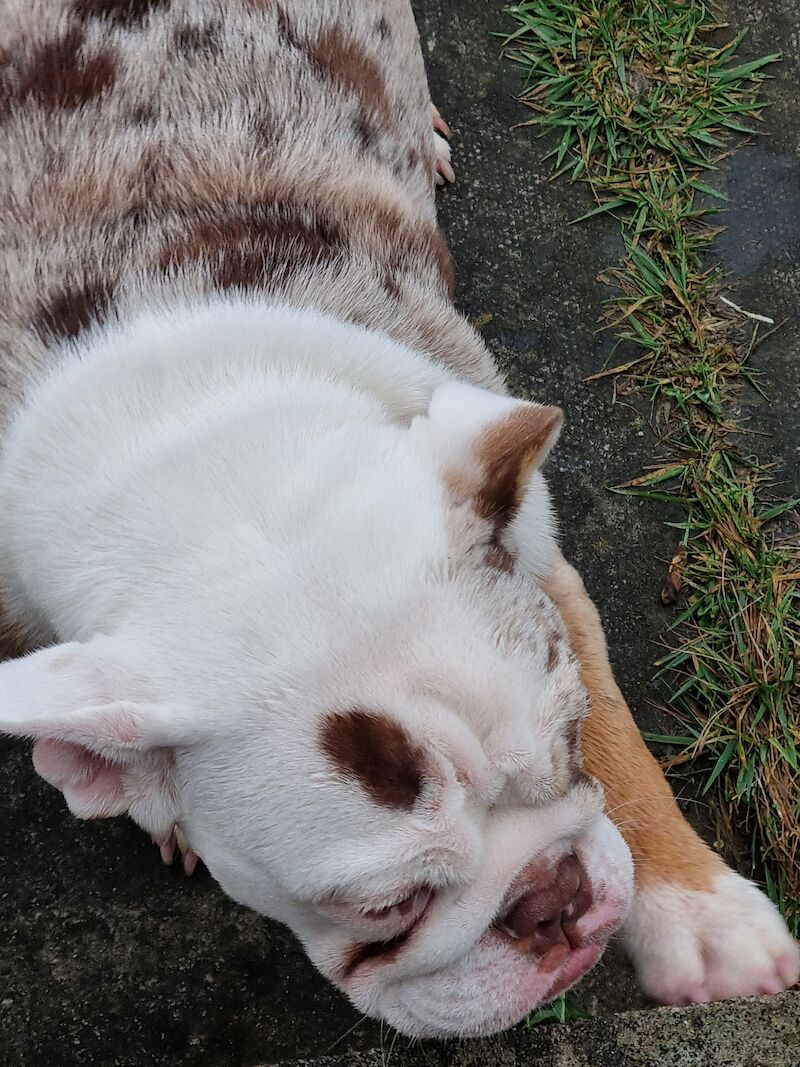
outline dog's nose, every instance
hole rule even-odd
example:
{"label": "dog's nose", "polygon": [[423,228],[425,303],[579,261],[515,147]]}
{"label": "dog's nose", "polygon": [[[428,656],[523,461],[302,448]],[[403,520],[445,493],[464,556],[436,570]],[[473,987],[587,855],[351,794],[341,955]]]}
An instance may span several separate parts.
{"label": "dog's nose", "polygon": [[[571,950],[581,945],[576,924],[592,905],[592,892],[590,882],[583,866],[574,854],[565,856],[545,873],[532,870],[531,875],[539,875],[504,917],[496,922],[495,926],[518,951],[545,959],[554,966],[561,962]],[[526,871],[518,881],[525,885]]]}

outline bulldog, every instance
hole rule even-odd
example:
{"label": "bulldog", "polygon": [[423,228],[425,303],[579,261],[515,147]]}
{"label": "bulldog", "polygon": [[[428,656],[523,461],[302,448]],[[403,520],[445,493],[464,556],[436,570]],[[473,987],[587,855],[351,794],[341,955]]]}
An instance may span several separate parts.
{"label": "bulldog", "polygon": [[0,396],[0,570],[6,646],[27,652],[0,665],[0,730],[34,739],[33,765],[80,819],[127,815],[155,839],[168,862],[181,847],[188,872],[200,858],[230,897],[292,928],[315,965],[363,1011],[412,1036],[480,1035],[511,1025],[584,975],[619,931],[648,994],[670,1004],[781,990],[798,978],[798,950],[769,900],[709,851],[683,820],[613,681],[597,614],[574,571],[560,558],[542,466],[560,431],[559,409],[510,397],[486,346],[452,304],[452,264],[434,212],[435,181],[452,179],[445,125],[432,106],[409,0],[11,0],[2,13],[2,392]]}

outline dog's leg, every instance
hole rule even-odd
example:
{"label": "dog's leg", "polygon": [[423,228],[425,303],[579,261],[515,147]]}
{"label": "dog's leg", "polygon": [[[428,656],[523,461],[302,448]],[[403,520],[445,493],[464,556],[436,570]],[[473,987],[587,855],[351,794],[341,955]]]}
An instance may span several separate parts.
{"label": "dog's leg", "polygon": [[436,185],[444,185],[446,181],[452,184],[455,180],[455,174],[451,164],[451,152],[449,141],[452,135],[449,127],[434,104],[431,103],[435,146],[436,168]]}
{"label": "dog's leg", "polygon": [[800,963],[798,948],[773,905],[753,884],[731,871],[691,828],[682,815],[659,766],[644,743],[611,671],[599,616],[576,571],[559,557],[551,570],[546,589],[562,615],[590,700],[590,711],[583,730],[582,741],[585,768],[604,785],[608,813],[628,843],[635,863],[635,894],[624,937],[644,991],[658,1001],[679,1004],[783,990],[797,980]]}

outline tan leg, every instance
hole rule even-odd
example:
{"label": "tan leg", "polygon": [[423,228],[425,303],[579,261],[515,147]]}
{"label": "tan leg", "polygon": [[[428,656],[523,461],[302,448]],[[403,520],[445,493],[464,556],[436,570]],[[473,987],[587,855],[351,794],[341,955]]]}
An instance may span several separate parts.
{"label": "tan leg", "polygon": [[635,895],[625,937],[644,989],[659,1001],[679,1003],[782,990],[796,981],[800,965],[800,954],[773,905],[750,883],[733,873],[693,830],[682,815],[661,770],[644,743],[612,674],[599,615],[576,571],[559,557],[553,565],[545,589],[560,611],[591,703],[582,738],[585,768],[604,785],[608,813],[629,845],[635,864]]}
{"label": "tan leg", "polygon": [[577,572],[562,559],[551,573],[547,591],[561,613],[573,651],[580,663],[583,683],[590,696],[590,711],[581,736],[585,769],[604,785],[608,813],[626,840],[634,858],[637,888],[666,880],[693,890],[710,890],[715,877],[726,869],[721,859],[701,840],[683,816],[662,771],[645,744],[612,673],[599,615]]}

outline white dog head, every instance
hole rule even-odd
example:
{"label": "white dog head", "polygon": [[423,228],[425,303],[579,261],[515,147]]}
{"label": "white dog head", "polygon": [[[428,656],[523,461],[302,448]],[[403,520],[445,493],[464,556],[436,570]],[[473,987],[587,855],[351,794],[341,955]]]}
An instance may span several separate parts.
{"label": "white dog head", "polygon": [[[601,789],[580,770],[579,736],[586,700],[558,615],[535,583],[553,550],[548,500],[538,468],[559,433],[560,412],[450,383],[436,388],[428,411],[402,427],[379,420],[361,427],[357,449],[315,451],[314,463],[340,464],[323,474],[331,493],[283,521],[285,540],[273,539],[268,567],[255,547],[230,546],[230,565],[187,580],[183,594],[158,604],[156,591],[142,590],[140,615],[132,609],[114,633],[46,650],[0,666],[0,729],[35,738],[34,765],[82,818],[126,813],[156,836],[177,824],[224,889],[237,900],[292,927],[316,965],[363,1011],[415,1036],[475,1035],[507,1027],[578,979],[596,960],[626,911],[633,885],[629,852],[604,813]],[[285,462],[303,464],[301,444]],[[306,485],[298,467],[291,484]]]}

